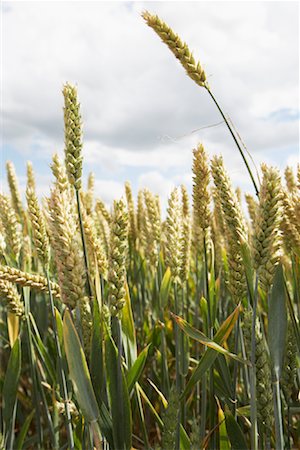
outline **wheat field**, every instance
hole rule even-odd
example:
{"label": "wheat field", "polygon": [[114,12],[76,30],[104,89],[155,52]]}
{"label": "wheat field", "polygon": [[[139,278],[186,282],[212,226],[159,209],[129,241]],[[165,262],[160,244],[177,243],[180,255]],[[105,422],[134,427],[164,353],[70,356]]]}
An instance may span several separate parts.
{"label": "wheat field", "polygon": [[50,196],[39,198],[36,191],[34,165],[28,161],[26,198],[23,203],[13,162],[8,161],[6,165],[9,194],[0,193],[0,231],[1,449],[101,449],[106,450],[153,449],[176,450],[223,449],[300,449],[299,357],[300,341],[300,167],[285,167],[283,176],[278,168],[263,164],[254,176],[242,145],[209,86],[202,65],[195,60],[187,45],[160,18],[145,11],[142,15],[145,21],[171,50],[189,76],[201,89],[205,89],[224,120],[232,137],[232,152],[239,152],[253,185],[253,195],[234,189],[222,157],[217,154],[210,158],[203,142],[193,149],[192,196],[184,185],[176,187],[169,196],[166,214],[162,213],[160,198],[147,189],[141,189],[135,199],[129,182],[125,183],[123,196],[109,207],[94,194],[95,176],[92,172],[85,187],[82,182],[83,155],[82,122],[77,88],[67,82],[63,87],[65,144],[64,160],[54,153],[51,164],[52,180]]}

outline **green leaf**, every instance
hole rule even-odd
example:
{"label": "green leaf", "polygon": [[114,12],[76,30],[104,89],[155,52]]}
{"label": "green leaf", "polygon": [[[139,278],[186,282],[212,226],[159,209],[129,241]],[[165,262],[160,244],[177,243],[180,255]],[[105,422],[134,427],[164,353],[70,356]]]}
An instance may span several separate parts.
{"label": "green leaf", "polygon": [[6,433],[9,429],[10,423],[13,416],[14,407],[16,402],[17,396],[17,389],[20,375],[21,371],[21,347],[20,338],[18,337],[13,346],[10,355],[4,381],[3,388],[3,420]]}
{"label": "green leaf", "polygon": [[131,368],[129,369],[126,377],[129,395],[131,395],[131,393],[135,385],[135,384],[139,379],[142,373],[147,359],[149,347],[150,347],[150,344],[144,348],[141,352]]}
{"label": "green leaf", "polygon": [[[138,383],[137,384],[137,388],[145,402],[148,405],[151,412],[155,418],[161,430],[163,429],[163,422],[159,415],[144,391]],[[165,400],[166,401],[166,405],[167,405],[167,401]]]}
{"label": "green leaf", "polygon": [[233,416],[227,408],[225,411],[226,424],[226,428],[227,432],[231,445],[232,450],[247,450],[248,448],[244,435],[244,434],[236,420],[235,420]]}
{"label": "green leaf", "polygon": [[191,448],[191,443],[189,438],[183,426],[180,423],[180,449],[183,450],[190,450]]}
{"label": "green leaf", "polygon": [[135,330],[135,326],[132,312],[130,296],[128,286],[126,282],[126,287],[125,304],[122,311],[122,319],[121,317],[122,328],[123,342],[126,360],[127,366],[130,368],[135,361],[137,357],[137,351]]}
{"label": "green leaf", "polygon": [[123,371],[121,367],[121,381],[119,377],[120,370],[118,360],[118,351],[111,336],[107,335],[105,343],[105,356],[107,375],[107,382],[111,408],[113,430],[114,448],[121,450],[127,450],[131,449],[132,424],[130,402],[126,380]]}
{"label": "green leaf", "polygon": [[81,343],[70,315],[69,311],[66,311],[64,315],[63,325],[65,349],[70,373],[70,377],[73,383],[76,398],[84,416],[86,421],[89,422],[97,421],[99,416],[99,410],[93,389],[85,355],[82,348]]}
{"label": "green leaf", "polygon": [[160,290],[161,308],[163,308],[167,306],[168,300],[171,284],[171,271],[169,267],[168,267],[165,272],[163,278],[161,282]]}
{"label": "green leaf", "polygon": [[[194,370],[189,380],[181,397],[182,400],[187,394],[201,379],[204,374],[212,365],[217,357],[219,353],[215,350],[211,348],[208,348],[203,355],[198,365]],[[228,337],[231,332],[238,317],[240,310],[240,305],[238,305],[231,315],[225,320],[221,326],[214,337],[214,342],[218,344],[222,344]]]}
{"label": "green leaf", "polygon": [[279,379],[281,373],[286,342],[287,318],[286,302],[285,283],[282,265],[280,263],[275,272],[273,285],[271,293],[268,314],[268,340],[271,360],[273,365],[274,371],[276,374],[277,379]]}
{"label": "green leaf", "polygon": [[62,349],[63,347],[63,322],[60,313],[56,307],[54,308],[55,312],[55,316],[57,328],[58,335],[60,346]]}
{"label": "green leaf", "polygon": [[93,319],[92,340],[91,349],[90,364],[90,368],[91,378],[95,394],[99,405],[100,405],[102,401],[101,397],[101,393],[104,386],[104,379],[103,348],[102,344],[103,340],[103,330],[98,303],[97,300],[94,300],[93,309]]}
{"label": "green leaf", "polygon": [[225,416],[223,411],[221,407],[219,405],[218,410],[218,414],[219,430],[220,448],[223,450],[230,450],[231,446],[228,438],[225,420]]}
{"label": "green leaf", "polygon": [[179,326],[190,338],[195,340],[206,346],[211,348],[222,354],[232,358],[242,363],[250,365],[248,361],[241,358],[225,349],[216,342],[210,339],[202,332],[197,330],[193,327],[184,319],[171,313],[174,319]]}
{"label": "green leaf", "polygon": [[17,439],[16,444],[16,450],[21,450],[24,448],[23,446],[28,430],[35,412],[34,409],[27,417],[23,424]]}
{"label": "green leaf", "polygon": [[41,338],[36,324],[34,318],[31,313],[29,315],[33,330],[32,336],[32,340],[35,348],[43,365],[47,372],[50,379],[51,379],[52,383],[56,383],[56,375],[49,352],[43,342]]}

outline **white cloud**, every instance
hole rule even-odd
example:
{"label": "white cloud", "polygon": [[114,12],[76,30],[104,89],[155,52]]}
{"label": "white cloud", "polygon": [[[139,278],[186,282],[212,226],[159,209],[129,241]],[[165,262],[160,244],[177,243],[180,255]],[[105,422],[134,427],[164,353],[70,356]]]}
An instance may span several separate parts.
{"label": "white cloud", "polygon": [[281,164],[289,158],[293,161],[299,144],[299,133],[297,121],[280,121],[280,110],[295,111],[299,105],[298,56],[298,4],[290,2],[31,2],[13,2],[3,8],[3,30],[2,109],[4,150],[9,146],[20,152],[18,158],[33,159],[37,167],[42,160],[49,160],[52,153],[63,149],[62,85],[67,80],[78,84],[84,124],[84,156],[87,167],[102,167],[111,178],[111,184],[107,181],[98,181],[98,192],[108,200],[121,192],[120,173],[126,178],[129,170],[133,168],[140,169],[140,178],[155,186],[162,182],[161,192],[166,192],[171,184],[191,173],[192,148],[202,140],[210,153],[222,153],[227,167],[234,181],[247,185],[245,170],[225,125],[205,129],[192,133],[194,129],[219,122],[221,118],[205,90],[198,87],[186,76],[179,63],[151,29],[144,24],[139,12],[146,8],[157,13],[181,35],[205,67],[212,88],[224,109],[229,115],[258,164],[263,160]]}
{"label": "white cloud", "polygon": [[124,197],[124,188],[123,184],[120,183],[112,180],[102,180],[96,179],[95,184],[95,195],[96,197],[100,197],[107,205],[112,205],[114,199],[118,199],[122,197]]}

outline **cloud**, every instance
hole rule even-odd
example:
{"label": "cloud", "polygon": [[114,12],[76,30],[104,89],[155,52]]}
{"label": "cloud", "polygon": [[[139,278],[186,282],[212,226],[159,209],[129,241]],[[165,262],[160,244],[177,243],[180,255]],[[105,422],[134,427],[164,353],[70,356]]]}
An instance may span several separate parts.
{"label": "cloud", "polygon": [[241,165],[241,160],[225,125],[201,129],[206,126],[219,123],[221,119],[207,92],[196,85],[187,77],[179,63],[151,29],[144,24],[139,12],[146,8],[157,13],[181,35],[204,66],[212,89],[258,164],[263,160],[280,165],[299,152],[299,130],[296,118],[299,110],[298,5],[292,2],[175,2],[140,2],[16,2],[2,7],[3,15],[3,49],[2,89],[3,150],[11,147],[19,159],[33,159],[37,167],[49,161],[52,153],[63,150],[63,101],[61,91],[64,81],[77,83],[82,109],[84,132],[84,162],[87,170],[95,168],[101,177],[97,188],[106,201],[112,198],[111,193],[120,194],[122,181],[130,176],[132,170],[139,170],[138,176],[154,186],[162,182],[161,191],[166,193],[171,184],[191,173],[192,149],[201,140],[210,153],[222,153],[230,174],[236,181],[246,185],[245,172]]}

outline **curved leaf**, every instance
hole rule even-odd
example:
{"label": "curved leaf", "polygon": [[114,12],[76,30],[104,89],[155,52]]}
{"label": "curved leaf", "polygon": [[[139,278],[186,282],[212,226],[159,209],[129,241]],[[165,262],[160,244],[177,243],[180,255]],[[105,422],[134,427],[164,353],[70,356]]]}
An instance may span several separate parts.
{"label": "curved leaf", "polygon": [[85,355],[82,348],[81,343],[70,315],[69,311],[66,311],[63,322],[63,328],[65,349],[70,373],[70,377],[73,383],[76,398],[84,416],[87,422],[92,422],[98,420],[99,414],[99,410],[93,389]]}
{"label": "curved leaf", "polygon": [[150,347],[150,344],[144,348],[139,355],[132,367],[129,369],[126,377],[129,395],[130,395],[135,385],[135,384],[139,379],[141,375],[145,365],[147,359],[149,347]]}
{"label": "curved leaf", "polygon": [[[119,376],[118,351],[111,336],[107,335],[105,343],[105,357],[107,373],[107,382],[111,408],[113,430],[114,448],[122,450],[127,450],[131,449],[132,426],[130,402],[126,380],[123,371],[121,367],[121,386],[119,386]],[[121,396],[119,394],[121,390]]]}
{"label": "curved leaf", "polygon": [[270,355],[274,370],[278,379],[279,379],[281,372],[283,361],[286,343],[287,317],[285,283],[282,265],[279,264],[276,270],[274,278],[273,286],[270,297],[268,316],[268,338]]}
{"label": "curved leaf", "polygon": [[13,413],[16,401],[17,394],[17,390],[21,369],[21,347],[20,338],[18,337],[13,346],[10,355],[4,381],[3,388],[3,420],[6,432],[9,429],[10,423],[13,417]]}

